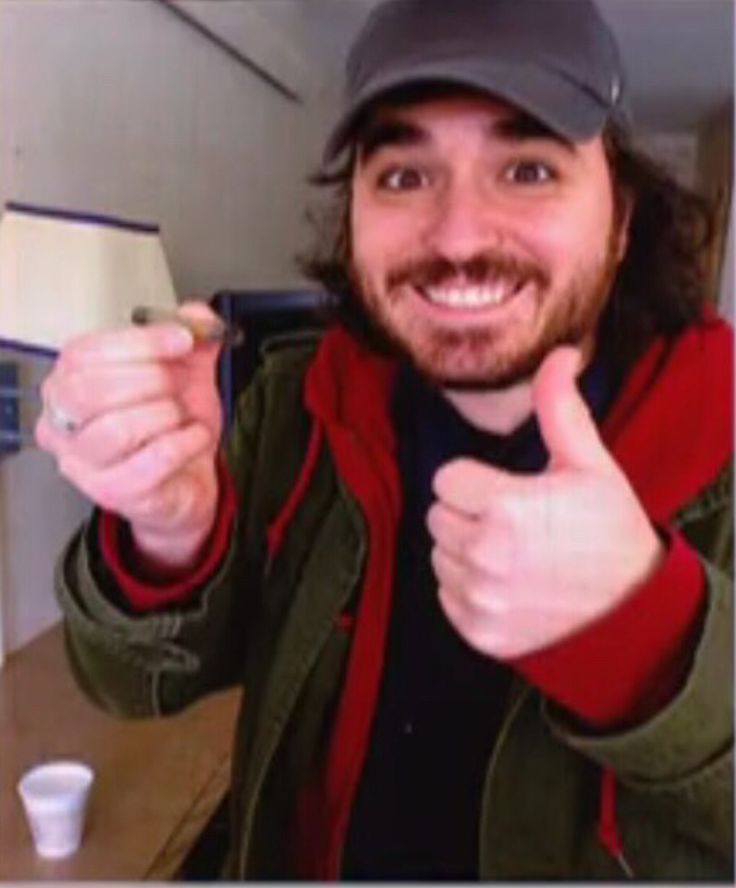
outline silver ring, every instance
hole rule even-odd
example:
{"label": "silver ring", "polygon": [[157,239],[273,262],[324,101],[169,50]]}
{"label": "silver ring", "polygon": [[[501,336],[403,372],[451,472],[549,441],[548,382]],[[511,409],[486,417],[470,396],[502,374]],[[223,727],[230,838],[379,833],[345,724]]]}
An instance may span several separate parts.
{"label": "silver ring", "polygon": [[45,402],[45,409],[49,423],[53,427],[58,431],[67,434],[72,434],[79,430],[81,423],[76,420],[62,408],[50,401]]}

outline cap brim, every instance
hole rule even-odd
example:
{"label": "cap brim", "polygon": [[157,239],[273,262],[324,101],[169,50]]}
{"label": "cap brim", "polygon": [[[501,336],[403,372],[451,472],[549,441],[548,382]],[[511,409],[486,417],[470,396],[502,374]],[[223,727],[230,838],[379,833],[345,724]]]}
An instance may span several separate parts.
{"label": "cap brim", "polygon": [[390,92],[401,87],[439,82],[478,89],[512,104],[541,122],[570,142],[581,142],[589,140],[601,132],[610,111],[595,95],[582,90],[580,84],[570,80],[563,74],[535,65],[505,63],[497,60],[461,58],[405,67],[374,79],[359,93],[345,110],[329,136],[324,153],[325,164],[334,161],[350,140],[356,123],[369,106]]}

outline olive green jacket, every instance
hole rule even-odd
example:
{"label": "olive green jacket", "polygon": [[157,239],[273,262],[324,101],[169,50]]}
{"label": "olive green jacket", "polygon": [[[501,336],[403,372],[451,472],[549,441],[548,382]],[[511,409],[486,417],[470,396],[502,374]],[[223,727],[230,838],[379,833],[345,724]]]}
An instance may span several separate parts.
{"label": "olive green jacket", "polygon": [[[235,740],[232,785],[233,846],[227,870],[230,878],[293,878],[288,841],[294,798],[329,735],[351,640],[338,624],[339,615],[359,591],[368,542],[366,523],[357,501],[338,476],[329,446],[320,449],[307,491],[294,514],[278,558],[267,564],[265,529],[284,504],[300,472],[312,425],[303,398],[304,376],[315,352],[313,343],[274,348],[237,408],[229,461],[241,506],[229,551],[216,573],[187,605],[138,616],[121,602],[98,546],[98,513],[70,541],[57,566],[58,593],[65,616],[70,661],[80,684],[97,704],[123,716],[142,717],[172,714],[212,690],[239,683],[247,689]],[[707,610],[686,680],[668,705],[645,723],[621,733],[591,734],[519,677],[509,698],[507,715],[489,761],[482,802],[479,873],[482,880],[617,880],[625,877],[621,866],[601,845],[596,835],[602,766],[613,768],[617,780],[616,813],[628,865],[638,879],[732,879],[732,658],[730,474],[725,468],[714,483],[678,511],[675,523],[701,556],[707,578]]]}

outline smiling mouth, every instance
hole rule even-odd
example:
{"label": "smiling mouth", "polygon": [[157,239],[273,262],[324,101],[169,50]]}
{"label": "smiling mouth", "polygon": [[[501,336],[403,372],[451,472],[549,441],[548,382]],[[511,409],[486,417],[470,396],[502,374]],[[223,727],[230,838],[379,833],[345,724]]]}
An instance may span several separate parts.
{"label": "smiling mouth", "polygon": [[528,280],[500,278],[483,284],[447,285],[435,285],[416,288],[418,292],[426,301],[439,306],[462,309],[478,309],[499,306],[509,301],[521,291],[526,284]]}

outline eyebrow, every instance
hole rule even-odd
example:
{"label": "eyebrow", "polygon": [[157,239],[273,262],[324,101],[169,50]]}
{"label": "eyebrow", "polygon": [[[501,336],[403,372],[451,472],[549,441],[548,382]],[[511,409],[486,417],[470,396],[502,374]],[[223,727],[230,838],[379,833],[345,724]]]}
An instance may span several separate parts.
{"label": "eyebrow", "polygon": [[401,147],[428,144],[430,140],[429,134],[422,128],[406,121],[387,119],[389,120],[377,121],[368,125],[365,130],[358,138],[358,143],[360,159],[363,164],[367,163],[374,154],[383,148],[397,146]]}
{"label": "eyebrow", "polygon": [[571,152],[575,151],[574,143],[557,133],[549,127],[531,116],[520,112],[494,122],[491,127],[492,133],[503,139],[514,141],[520,141],[540,139],[552,141]]}
{"label": "eyebrow", "polygon": [[[391,118],[370,122],[358,136],[357,143],[361,163],[365,165],[379,150],[389,147],[409,147],[429,144],[432,138],[427,131],[418,125],[407,121]],[[531,116],[520,112],[493,122],[489,129],[489,134],[509,142],[521,142],[533,140],[549,140],[572,153],[576,150],[574,144]]]}

